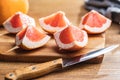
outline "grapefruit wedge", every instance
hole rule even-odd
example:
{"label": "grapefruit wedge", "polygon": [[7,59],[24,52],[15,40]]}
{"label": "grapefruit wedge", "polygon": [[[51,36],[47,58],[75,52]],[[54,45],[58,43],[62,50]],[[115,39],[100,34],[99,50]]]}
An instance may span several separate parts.
{"label": "grapefruit wedge", "polygon": [[54,33],[59,30],[69,25],[70,23],[66,16],[65,17],[65,13],[61,11],[59,11],[57,12],[52,14],[46,17],[43,17],[39,19],[39,22],[42,28],[49,33],[53,34]]}
{"label": "grapefruit wedge", "polygon": [[5,21],[3,24],[3,25],[8,32],[13,33],[17,33],[27,26],[30,25],[31,25],[35,26],[35,22],[33,18],[32,18],[27,15],[20,12],[18,12],[16,13]]}
{"label": "grapefruit wedge", "polygon": [[47,43],[50,39],[50,36],[47,35],[40,31],[35,27],[31,26],[29,26],[25,28],[18,33],[17,33],[15,41],[17,46],[18,46],[26,50],[36,49],[37,48],[41,47]]}
{"label": "grapefruit wedge", "polygon": [[67,50],[78,50],[84,47],[84,45],[85,47],[88,41],[88,36],[86,32],[87,31],[82,30],[77,27],[70,25],[69,26],[55,33],[54,36],[56,43],[60,49]]}
{"label": "grapefruit wedge", "polygon": [[86,33],[92,34],[96,34],[101,33],[108,29],[109,28],[111,24],[111,20],[105,17],[96,11],[94,10],[91,11],[87,13],[87,14],[83,16],[81,21],[80,24],[80,28],[82,28],[88,32]]}

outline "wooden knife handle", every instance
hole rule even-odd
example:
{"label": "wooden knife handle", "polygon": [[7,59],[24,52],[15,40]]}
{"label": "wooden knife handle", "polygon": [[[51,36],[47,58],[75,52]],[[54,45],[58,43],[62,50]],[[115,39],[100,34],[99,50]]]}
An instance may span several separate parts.
{"label": "wooden knife handle", "polygon": [[31,66],[16,70],[14,72],[6,74],[5,79],[6,80],[24,80],[33,78],[41,76],[56,70],[61,69],[62,69],[63,62],[61,58],[56,60],[43,63]]}

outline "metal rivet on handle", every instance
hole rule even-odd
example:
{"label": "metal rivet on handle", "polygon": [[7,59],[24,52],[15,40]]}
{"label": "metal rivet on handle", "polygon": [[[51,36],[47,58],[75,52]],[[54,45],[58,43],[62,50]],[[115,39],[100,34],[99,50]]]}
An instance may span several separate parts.
{"label": "metal rivet on handle", "polygon": [[12,72],[11,74],[10,72],[9,76],[13,76]]}
{"label": "metal rivet on handle", "polygon": [[56,60],[54,60],[53,63],[56,63]]}
{"label": "metal rivet on handle", "polygon": [[35,65],[33,68],[32,66],[32,70],[35,70],[36,69]]}

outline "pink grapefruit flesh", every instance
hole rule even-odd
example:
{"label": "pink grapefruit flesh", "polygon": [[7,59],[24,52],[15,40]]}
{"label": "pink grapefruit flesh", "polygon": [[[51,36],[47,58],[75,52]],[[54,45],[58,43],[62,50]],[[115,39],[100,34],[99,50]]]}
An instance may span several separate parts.
{"label": "pink grapefruit flesh", "polygon": [[[87,14],[89,15],[86,15],[84,20],[82,24],[85,25],[86,24],[92,27],[102,27],[103,25],[104,24],[105,24],[107,20],[103,17],[101,16],[97,16],[100,14],[92,12],[91,12],[89,13]],[[95,21],[93,23],[90,21]]]}
{"label": "pink grapefruit flesh", "polygon": [[21,21],[20,16],[21,15],[17,14],[15,16],[14,15],[10,21],[12,26],[15,28],[22,26],[22,22]]}
{"label": "pink grapefruit flesh", "polygon": [[[83,34],[81,31],[81,30],[75,28],[70,26],[71,27],[68,27],[64,30],[61,32],[60,37],[61,42],[67,44],[73,42],[74,40],[82,42],[83,40],[84,35]],[[73,34],[74,34],[74,35],[73,36]]]}
{"label": "pink grapefruit flesh", "polygon": [[31,28],[27,30],[26,35],[27,38],[28,36],[29,40],[30,40],[34,42],[38,41],[44,38],[46,35],[37,30],[36,28],[32,27]]}
{"label": "pink grapefruit flesh", "polygon": [[53,16],[46,19],[45,18],[45,23],[48,24],[49,24],[54,27],[60,26],[58,27],[64,27],[65,24],[66,26],[66,24],[63,18],[61,17],[65,16],[61,13],[60,13],[53,15]]}

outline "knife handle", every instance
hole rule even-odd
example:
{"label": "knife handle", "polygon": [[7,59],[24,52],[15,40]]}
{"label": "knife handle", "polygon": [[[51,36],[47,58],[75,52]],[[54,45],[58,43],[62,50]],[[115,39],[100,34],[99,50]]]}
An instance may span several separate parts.
{"label": "knife handle", "polygon": [[5,79],[6,80],[23,80],[35,78],[49,73],[53,71],[55,71],[61,69],[62,69],[63,62],[61,57],[60,59],[55,60],[43,63],[31,66],[16,70],[14,72],[6,74]]}

